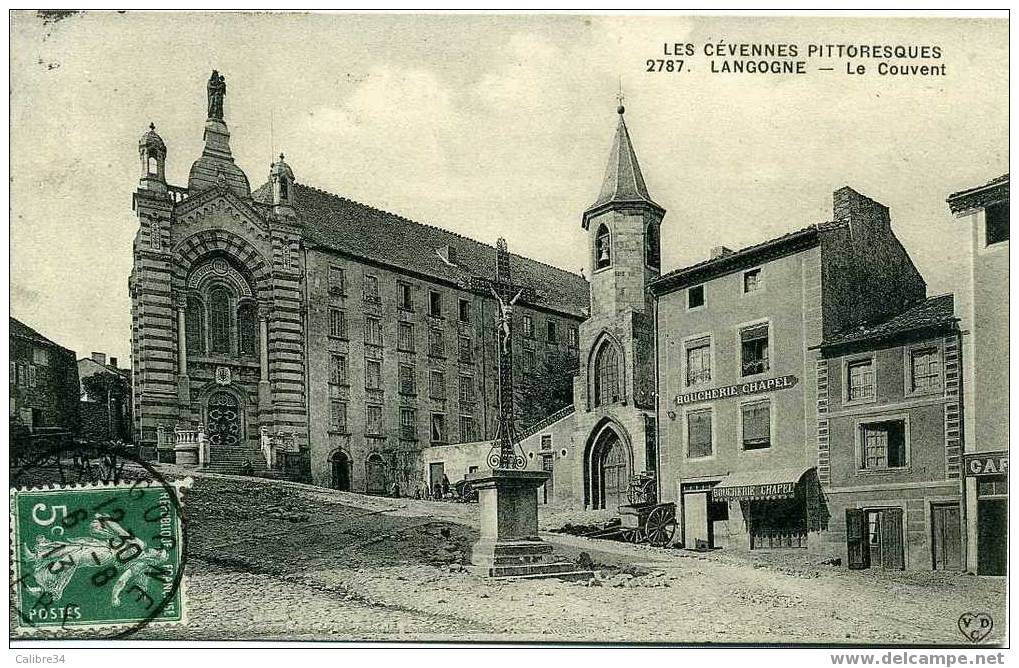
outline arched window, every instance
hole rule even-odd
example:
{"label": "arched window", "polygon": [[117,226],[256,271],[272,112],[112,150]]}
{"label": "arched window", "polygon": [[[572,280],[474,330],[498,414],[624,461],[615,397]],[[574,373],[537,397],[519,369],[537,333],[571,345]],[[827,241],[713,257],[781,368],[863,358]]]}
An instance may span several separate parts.
{"label": "arched window", "polygon": [[645,238],[645,261],[648,267],[660,268],[660,234],[658,225],[653,222],[647,226]]}
{"label": "arched window", "polygon": [[595,269],[601,269],[611,265],[611,237],[609,229],[603,223],[597,231],[595,241]]}
{"label": "arched window", "polygon": [[595,406],[613,403],[620,400],[619,366],[619,356],[616,347],[606,340],[601,346],[596,355],[594,367],[594,394]]}
{"label": "arched window", "polygon": [[158,159],[154,156],[149,156],[147,160],[147,171],[149,175],[158,175]]}
{"label": "arched window", "polygon": [[185,319],[186,323],[186,346],[188,351],[192,354],[203,354],[206,352],[205,347],[205,321],[204,304],[201,299],[195,296],[188,296]]}
{"label": "arched window", "polygon": [[286,201],[288,197],[288,180],[284,177],[280,177],[279,184],[279,192],[281,201]]}
{"label": "arched window", "polygon": [[225,288],[217,286],[211,289],[209,293],[209,318],[210,340],[210,351],[214,353],[231,353],[230,341],[231,315],[230,300],[231,296],[229,291]]}
{"label": "arched window", "polygon": [[237,316],[239,349],[240,354],[245,355],[252,355],[256,353],[258,336],[257,329],[256,306],[251,301],[243,304],[239,307]]}

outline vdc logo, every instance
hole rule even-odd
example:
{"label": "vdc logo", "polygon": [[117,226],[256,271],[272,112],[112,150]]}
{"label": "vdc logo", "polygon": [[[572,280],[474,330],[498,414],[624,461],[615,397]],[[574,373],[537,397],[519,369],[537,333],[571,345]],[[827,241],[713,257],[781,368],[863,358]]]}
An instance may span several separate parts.
{"label": "vdc logo", "polygon": [[993,619],[988,613],[980,612],[968,612],[962,614],[958,621],[958,627],[961,633],[972,643],[978,643],[985,639],[990,633],[993,628]]}

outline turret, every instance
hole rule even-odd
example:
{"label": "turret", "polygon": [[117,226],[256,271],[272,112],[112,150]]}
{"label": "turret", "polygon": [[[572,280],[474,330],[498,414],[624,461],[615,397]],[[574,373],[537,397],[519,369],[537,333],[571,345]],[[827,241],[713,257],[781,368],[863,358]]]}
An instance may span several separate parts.
{"label": "turret", "polygon": [[165,170],[166,148],[165,144],[155,129],[155,125],[150,123],[149,130],[142,135],[139,141],[139,152],[141,172],[139,184],[139,189],[162,193],[166,192]]}
{"label": "turret", "polygon": [[293,172],[284,159],[284,154],[280,153],[278,161],[272,164],[270,170],[270,179],[273,210],[276,215],[284,217],[295,217],[295,212],[293,207],[295,195],[294,184],[295,180]]}

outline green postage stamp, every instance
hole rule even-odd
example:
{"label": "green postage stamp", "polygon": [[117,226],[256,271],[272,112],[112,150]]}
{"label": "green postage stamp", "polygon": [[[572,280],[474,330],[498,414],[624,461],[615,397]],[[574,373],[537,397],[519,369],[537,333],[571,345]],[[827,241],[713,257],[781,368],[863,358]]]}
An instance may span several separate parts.
{"label": "green postage stamp", "polygon": [[128,633],[150,624],[177,623],[184,621],[182,586],[184,539],[179,486],[145,480],[128,483],[43,489],[11,490],[11,600],[18,635],[103,627]]}

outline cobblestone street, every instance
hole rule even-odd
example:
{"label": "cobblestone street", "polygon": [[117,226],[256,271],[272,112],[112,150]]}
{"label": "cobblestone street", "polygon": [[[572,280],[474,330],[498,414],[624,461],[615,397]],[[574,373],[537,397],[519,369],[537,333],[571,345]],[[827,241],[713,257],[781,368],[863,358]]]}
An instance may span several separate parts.
{"label": "cobblestone street", "polygon": [[[573,559],[586,551],[600,568],[595,582],[489,580],[472,575],[465,567],[475,535],[477,506],[364,496],[287,483],[199,475],[186,496],[191,541],[186,583],[187,627],[148,628],[138,637],[268,639],[526,641],[589,642],[632,641],[696,643],[797,642],[850,643],[962,643],[957,618],[965,611],[991,611],[997,625],[988,641],[1004,639],[1004,579],[936,573],[851,572],[843,568],[809,564],[804,552],[760,556],[668,550],[546,533],[560,555]],[[555,526],[563,516],[545,516],[543,527]]]}

